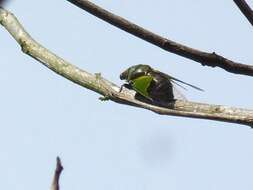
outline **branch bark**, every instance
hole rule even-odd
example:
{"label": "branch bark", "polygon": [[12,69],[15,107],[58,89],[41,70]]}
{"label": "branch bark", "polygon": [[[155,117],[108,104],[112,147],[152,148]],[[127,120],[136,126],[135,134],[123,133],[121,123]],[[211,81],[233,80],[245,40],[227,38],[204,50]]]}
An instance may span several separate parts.
{"label": "branch bark", "polygon": [[253,27],[253,12],[252,10],[245,0],[234,0],[234,2],[238,7],[240,10],[248,20],[251,24]]}
{"label": "branch bark", "polygon": [[56,162],[57,160],[56,167],[54,175],[53,180],[51,187],[51,190],[60,190],[59,181],[60,176],[63,169],[63,167],[61,163],[61,161],[59,157],[57,157]]}
{"label": "branch bark", "polygon": [[120,93],[119,87],[101,76],[101,74],[91,74],[73,65],[54,54],[34,40],[25,30],[13,14],[2,8],[0,8],[0,22],[21,46],[23,52],[31,56],[56,73],[79,85],[94,91],[115,102],[146,109],[154,112],[160,114],[194,118],[215,120],[216,121],[222,121],[246,125],[253,127],[253,110],[242,109],[219,105],[213,105],[191,102],[178,100],[170,104],[165,107],[161,107],[137,100],[135,97],[135,92],[124,88]]}
{"label": "branch bark", "polygon": [[253,76],[253,65],[247,65],[235,62],[215,53],[216,52],[210,53],[202,51],[186,46],[163,37],[150,31],[143,28],[129,21],[106,10],[102,8],[87,0],[66,0],[72,3],[84,10],[97,17],[115,26],[129,33],[163,49],[167,51],[195,61],[202,64],[203,66],[218,67],[222,68],[227,71],[235,74],[239,74]]}

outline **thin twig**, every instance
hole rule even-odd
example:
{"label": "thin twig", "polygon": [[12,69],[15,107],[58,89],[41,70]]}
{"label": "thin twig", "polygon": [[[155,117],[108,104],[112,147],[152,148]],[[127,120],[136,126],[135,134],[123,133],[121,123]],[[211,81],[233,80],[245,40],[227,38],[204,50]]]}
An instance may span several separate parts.
{"label": "thin twig", "polygon": [[51,187],[51,190],[60,190],[59,184],[59,180],[61,173],[63,169],[63,167],[61,163],[61,161],[59,157],[57,157],[56,162],[57,160],[56,167],[53,180]]}
{"label": "thin twig", "polygon": [[194,118],[207,119],[242,124],[250,126],[253,126],[253,110],[241,109],[218,105],[212,105],[178,100],[165,107],[161,107],[140,101],[135,98],[135,92],[130,90],[124,89],[120,92],[119,87],[111,82],[105,79],[99,74],[91,74],[69,63],[48,50],[38,43],[29,35],[18,21],[14,15],[4,9],[0,9],[0,22],[21,46],[23,52],[29,55],[39,61],[50,69],[73,82],[98,93],[115,102],[142,108],[147,109],[159,114]]}
{"label": "thin twig", "polygon": [[238,7],[241,11],[251,24],[253,27],[253,12],[252,10],[245,0],[234,0],[234,2]]}
{"label": "thin twig", "polygon": [[102,8],[87,0],[66,0],[72,3],[84,10],[101,19],[119,28],[133,35],[151,43],[167,51],[184,57],[193,60],[202,64],[203,66],[218,67],[222,68],[227,71],[232,73],[253,76],[253,66],[239,63],[235,62],[215,53],[215,52],[211,53],[205,52],[195,49],[186,46],[163,37],[150,31],[143,28],[129,21],[106,10]]}

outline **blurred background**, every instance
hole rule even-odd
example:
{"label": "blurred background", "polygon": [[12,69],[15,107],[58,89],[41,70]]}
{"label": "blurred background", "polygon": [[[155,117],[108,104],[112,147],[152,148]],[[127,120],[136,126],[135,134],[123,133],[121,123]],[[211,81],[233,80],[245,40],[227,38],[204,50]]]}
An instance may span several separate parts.
{"label": "blurred background", "polygon": [[[63,190],[72,189],[137,190],[141,189],[150,190],[164,189],[225,190],[252,189],[253,130],[245,126],[220,122],[158,115],[146,110],[117,104],[109,101],[105,102],[98,101],[99,95],[81,87],[57,75],[30,57],[22,53],[20,47],[2,26],[0,32],[1,49],[0,90],[0,189],[22,190],[33,189],[42,190],[49,189],[55,167],[56,155],[61,157],[64,169],[60,183]],[[192,61],[164,51],[108,24],[67,2],[58,0],[51,1],[13,0],[6,4],[6,8],[14,13],[33,38],[55,53],[79,67],[92,73],[101,72],[104,77],[119,85],[123,84],[119,77],[120,72],[132,65],[139,64],[148,64],[175,77],[203,88],[206,92],[199,92],[191,89],[182,92],[189,100],[213,104],[219,104],[252,109],[253,105],[252,77],[232,74],[217,68],[204,67]],[[112,1],[92,0],[96,4],[156,33],[191,47],[210,52],[214,51],[230,59],[250,65],[253,60],[252,48],[253,38],[252,27],[233,2],[216,0],[210,1],[191,0],[165,1],[140,1],[130,0]]]}

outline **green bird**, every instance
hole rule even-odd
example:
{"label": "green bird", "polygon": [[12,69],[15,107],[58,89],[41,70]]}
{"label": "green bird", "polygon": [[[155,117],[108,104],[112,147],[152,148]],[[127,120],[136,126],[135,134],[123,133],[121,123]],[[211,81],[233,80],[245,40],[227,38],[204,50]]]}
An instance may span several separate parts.
{"label": "green bird", "polygon": [[153,102],[158,103],[167,103],[175,100],[174,93],[174,84],[175,84],[183,88],[185,88],[176,82],[179,82],[189,86],[193,88],[198,90],[203,91],[203,90],[195,86],[175,78],[169,75],[159,71],[152,68],[148,65],[139,64],[137,65],[132,66],[121,73],[120,78],[122,80],[126,80],[127,84],[123,85],[134,90],[140,95]]}

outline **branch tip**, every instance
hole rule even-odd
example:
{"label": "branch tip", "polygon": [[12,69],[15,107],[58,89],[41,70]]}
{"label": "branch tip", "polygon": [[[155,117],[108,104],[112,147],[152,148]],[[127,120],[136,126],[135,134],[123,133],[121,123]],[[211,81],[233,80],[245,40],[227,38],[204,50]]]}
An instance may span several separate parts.
{"label": "branch tip", "polygon": [[51,187],[51,190],[60,190],[59,181],[61,173],[63,169],[63,168],[60,157],[57,156],[56,161],[56,167],[53,180]]}
{"label": "branch tip", "polygon": [[64,169],[62,165],[61,160],[59,156],[57,156],[56,161],[57,162],[56,166],[56,170],[58,173],[62,172],[63,168]]}

